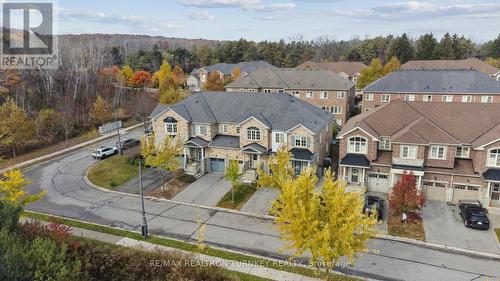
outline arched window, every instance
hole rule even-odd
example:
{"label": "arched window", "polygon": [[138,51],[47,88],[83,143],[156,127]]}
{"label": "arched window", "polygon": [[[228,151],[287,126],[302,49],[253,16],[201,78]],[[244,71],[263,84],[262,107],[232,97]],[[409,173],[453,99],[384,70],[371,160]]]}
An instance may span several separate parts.
{"label": "arched window", "polygon": [[496,148],[498,149],[493,149],[489,151],[488,160],[488,166],[495,167],[500,167],[500,148]]}
{"label": "arched window", "polygon": [[247,139],[249,140],[260,141],[261,139],[261,133],[259,128],[255,127],[250,127],[248,128],[247,129]]}
{"label": "arched window", "polygon": [[350,139],[349,137],[348,149],[348,153],[355,153],[366,154],[367,152],[367,142],[365,138],[359,137],[351,137]]}

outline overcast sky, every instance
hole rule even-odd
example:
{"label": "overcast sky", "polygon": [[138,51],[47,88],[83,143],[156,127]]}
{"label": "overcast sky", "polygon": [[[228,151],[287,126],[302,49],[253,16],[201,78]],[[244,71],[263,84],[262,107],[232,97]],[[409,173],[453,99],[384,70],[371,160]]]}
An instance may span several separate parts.
{"label": "overcast sky", "polygon": [[500,34],[500,0],[437,0],[415,1],[371,0],[132,0],[58,0],[58,29],[61,34],[104,33],[140,34],[192,38],[199,38],[228,40],[243,38],[257,41],[286,39],[299,34],[305,39],[314,39],[320,36],[326,35],[339,39],[349,39],[355,36],[371,36],[408,33],[412,38],[427,32],[432,32],[439,36],[446,32],[463,34],[476,41],[490,40]]}

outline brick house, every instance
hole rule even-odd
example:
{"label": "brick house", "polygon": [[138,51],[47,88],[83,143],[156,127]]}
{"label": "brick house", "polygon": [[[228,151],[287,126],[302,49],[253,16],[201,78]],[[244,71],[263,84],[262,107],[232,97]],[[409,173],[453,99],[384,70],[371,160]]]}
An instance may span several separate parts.
{"label": "brick house", "polygon": [[434,103],[434,102],[465,103],[500,103],[500,83],[487,75],[476,70],[400,70],[389,74],[365,87],[363,91],[362,111],[368,111],[386,103],[396,100],[404,100],[410,102],[416,101]]}
{"label": "brick house", "polygon": [[461,199],[476,199],[487,205],[500,206],[500,104],[464,103],[440,103],[408,102],[397,100],[354,117],[343,127],[338,136],[340,141],[338,178],[346,179],[350,188],[388,193],[404,171],[411,171],[416,176],[418,188],[424,191],[427,198],[433,200],[456,202]]}
{"label": "brick house", "polygon": [[275,69],[276,67],[264,61],[251,61],[249,62],[242,62],[234,64],[223,63],[219,63],[212,65],[194,69],[193,70],[186,80],[186,86],[188,90],[195,91],[201,91],[210,73],[216,73],[221,77],[219,78],[223,80],[232,76],[232,72],[235,68],[239,68],[241,72],[241,75],[246,75],[255,71],[261,68],[268,68]]}
{"label": "brick house", "polygon": [[191,95],[181,102],[171,105],[159,104],[151,114],[155,141],[159,144],[165,137],[174,136],[180,137],[184,140],[183,159],[183,167],[188,174],[199,175],[209,172],[223,173],[231,160],[238,160],[244,181],[254,181],[256,177],[256,168],[260,166],[267,171],[269,157],[274,154],[280,147],[285,146],[293,156],[291,163],[297,174],[308,167],[321,166],[329,153],[329,145],[332,139],[333,120],[332,115],[301,100],[283,93],[270,94],[250,93],[202,92]]}
{"label": "brick house", "polygon": [[[366,65],[361,62],[337,61],[339,62],[320,62],[318,63],[310,61],[307,61],[296,67],[296,68],[301,69],[312,69],[317,68],[327,70],[337,74],[353,82],[353,83],[357,83],[358,80],[361,75],[361,70],[367,67]],[[358,93],[360,89],[356,89]]]}
{"label": "brick house", "polygon": [[332,72],[320,69],[295,69],[291,68],[273,69],[260,69],[246,76],[241,76],[225,87],[227,92],[251,92],[274,93],[286,93],[316,106],[332,114],[337,124],[341,125],[345,123],[349,117],[354,101],[354,83]]}
{"label": "brick house", "polygon": [[402,70],[462,70],[476,70],[490,76],[496,80],[500,82],[500,69],[497,68],[483,61],[476,58],[467,58],[469,59],[457,60],[415,60],[409,61],[401,66]]}

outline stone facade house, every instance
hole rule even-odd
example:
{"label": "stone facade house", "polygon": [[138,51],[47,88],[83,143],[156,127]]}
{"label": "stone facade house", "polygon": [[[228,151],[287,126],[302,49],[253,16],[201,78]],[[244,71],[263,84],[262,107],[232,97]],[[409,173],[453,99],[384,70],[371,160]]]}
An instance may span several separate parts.
{"label": "stone facade house", "polygon": [[339,154],[339,178],[346,180],[351,188],[388,193],[404,172],[410,171],[417,177],[417,187],[423,190],[427,199],[451,202],[456,202],[461,199],[470,199],[479,200],[487,206],[500,206],[500,104],[466,103],[442,103],[408,102],[398,100],[353,117],[340,131],[338,137],[340,141]]}
{"label": "stone facade house", "polygon": [[345,123],[349,117],[354,103],[354,93],[355,95],[354,83],[336,74],[326,70],[318,69],[303,69],[283,68],[281,69],[260,69],[246,76],[241,76],[225,87],[227,92],[249,92],[272,93],[286,93],[318,107],[332,114],[337,124],[341,125]]}
{"label": "stone facade house", "polygon": [[201,91],[207,79],[209,74],[214,72],[218,74],[222,80],[231,77],[232,72],[235,68],[239,68],[241,72],[241,75],[247,75],[261,68],[268,68],[275,69],[276,67],[264,61],[252,61],[250,62],[242,62],[235,64],[219,63],[212,65],[194,69],[188,77],[187,76],[186,83],[187,89],[194,91]]}
{"label": "stone facade house", "polygon": [[500,103],[500,82],[493,79],[487,75],[476,70],[399,70],[391,73],[365,87],[363,91],[362,111],[369,111],[381,105],[397,100],[434,103]]}
{"label": "stone facade house", "polygon": [[323,165],[325,158],[329,157],[329,147],[332,137],[333,116],[328,113],[299,99],[283,93],[269,94],[249,93],[202,92],[191,95],[182,101],[172,105],[158,105],[151,114],[155,140],[158,144],[166,137],[178,136],[184,141],[183,158],[183,166],[186,172],[198,176],[208,172],[224,173],[230,160],[238,161],[242,174],[242,180],[250,182],[256,180],[256,170],[259,166],[267,171],[269,158],[281,147],[285,147],[293,156],[291,164],[297,174],[309,167],[318,167]]}

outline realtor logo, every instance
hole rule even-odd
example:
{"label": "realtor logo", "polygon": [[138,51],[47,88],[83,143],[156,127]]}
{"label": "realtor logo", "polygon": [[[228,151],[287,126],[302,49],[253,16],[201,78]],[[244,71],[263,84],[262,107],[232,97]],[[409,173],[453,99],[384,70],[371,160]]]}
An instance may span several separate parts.
{"label": "realtor logo", "polygon": [[41,3],[11,2],[2,4],[3,27],[2,34],[2,44],[0,68],[5,69],[52,69],[57,68],[57,39],[54,35],[54,11],[53,3]]}

